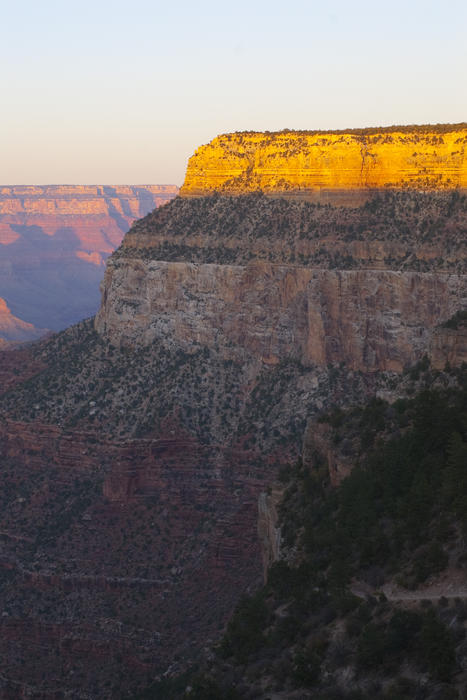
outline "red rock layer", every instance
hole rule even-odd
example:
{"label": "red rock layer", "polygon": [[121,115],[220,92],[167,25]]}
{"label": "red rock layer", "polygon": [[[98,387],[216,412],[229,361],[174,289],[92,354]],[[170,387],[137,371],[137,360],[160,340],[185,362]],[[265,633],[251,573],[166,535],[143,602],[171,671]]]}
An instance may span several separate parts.
{"label": "red rock layer", "polygon": [[[13,465],[17,485],[37,479],[41,486],[4,509],[0,539],[0,568],[14,583],[15,591],[3,596],[8,613],[0,618],[1,691],[4,697],[18,697],[29,691],[49,700],[60,692],[89,692],[108,698],[148,683],[155,673],[174,663],[174,657],[190,658],[194,648],[219,631],[241,591],[261,575],[261,558],[256,533],[257,499],[271,465],[253,466],[251,452],[203,445],[178,431],[164,439],[114,441],[97,432],[63,431],[57,426],[0,421],[0,457],[3,465]],[[76,514],[70,527],[59,525],[52,535],[45,515],[65,501],[63,493],[76,494],[89,483],[93,484],[86,507]],[[22,605],[24,600],[36,601],[36,605]]]}
{"label": "red rock layer", "polygon": [[[178,189],[175,185],[103,186],[58,185],[56,186],[0,186],[0,244],[8,245],[17,240],[20,234],[14,228],[18,226],[38,226],[48,235],[53,236],[61,228],[73,229],[85,253],[110,253],[120,244],[124,233],[130,226],[132,222],[176,196]],[[99,264],[96,256],[89,261]]]}

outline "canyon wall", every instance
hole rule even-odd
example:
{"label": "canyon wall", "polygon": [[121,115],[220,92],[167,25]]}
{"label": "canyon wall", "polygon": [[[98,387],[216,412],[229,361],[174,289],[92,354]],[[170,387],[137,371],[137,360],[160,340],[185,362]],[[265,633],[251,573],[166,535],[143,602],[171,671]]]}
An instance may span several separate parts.
{"label": "canyon wall", "polygon": [[460,188],[467,189],[467,160],[465,149],[467,142],[467,124],[399,127],[328,132],[324,131],[238,132],[218,136],[208,144],[201,146],[189,160],[185,181],[180,193],[184,197],[206,195],[216,191],[225,194],[236,194],[260,190],[271,195],[277,195],[335,204],[356,206],[367,200],[373,192],[389,188],[431,190]]}
{"label": "canyon wall", "polygon": [[92,253],[111,253],[119,244],[132,222],[175,197],[179,189],[174,185],[108,186],[51,185],[47,186],[0,186],[0,244],[9,245],[21,236],[17,229],[22,226],[38,226],[47,236],[53,236],[62,228],[72,229],[80,244],[79,257],[98,264],[99,255],[92,257]]}
{"label": "canyon wall", "polygon": [[245,266],[181,263],[129,259],[110,263],[106,273],[102,306],[96,318],[96,329],[116,344],[149,344],[156,341],[169,342],[188,350],[195,344],[222,348],[226,357],[238,359],[248,354],[269,365],[292,358],[307,366],[345,363],[352,370],[371,371],[381,370],[398,371],[418,360],[428,350],[433,330],[458,310],[467,306],[467,275],[361,270],[320,270],[255,261]]}
{"label": "canyon wall", "polygon": [[176,196],[177,187],[169,185],[119,186],[0,186],[0,295],[5,298],[14,315],[36,327],[57,330],[96,312],[99,298],[98,288],[107,257],[119,244],[133,221]]}
{"label": "canyon wall", "polygon": [[[199,444],[193,437],[179,435],[163,440],[115,440],[99,431],[64,431],[56,426],[0,420],[0,457],[3,466],[2,525],[0,529],[0,583],[2,606],[0,645],[1,657],[0,697],[9,697],[40,697],[48,700],[63,696],[111,698],[130,696],[164,670],[179,668],[176,659],[191,658],[226,620],[240,591],[259,578],[261,572],[259,546],[255,537],[256,505],[264,474],[249,463],[248,455]],[[21,497],[10,497],[15,488]]]}

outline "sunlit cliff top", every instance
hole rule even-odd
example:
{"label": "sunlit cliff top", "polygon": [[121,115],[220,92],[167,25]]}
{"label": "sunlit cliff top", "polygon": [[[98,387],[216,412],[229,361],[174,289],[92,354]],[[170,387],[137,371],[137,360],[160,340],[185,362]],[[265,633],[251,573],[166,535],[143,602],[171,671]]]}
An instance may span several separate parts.
{"label": "sunlit cliff top", "polygon": [[366,200],[369,192],[388,188],[428,190],[467,189],[467,162],[464,154],[467,141],[467,123],[455,124],[388,127],[325,131],[238,132],[220,135],[206,145],[201,146],[189,160],[185,181],[180,193],[184,196],[200,196],[213,193],[237,194],[260,190],[268,194],[355,206]]}

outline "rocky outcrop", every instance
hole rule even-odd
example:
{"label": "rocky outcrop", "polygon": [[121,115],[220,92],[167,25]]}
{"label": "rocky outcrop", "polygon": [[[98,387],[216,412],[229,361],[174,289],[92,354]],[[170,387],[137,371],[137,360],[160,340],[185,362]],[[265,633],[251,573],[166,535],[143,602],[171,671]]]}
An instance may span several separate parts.
{"label": "rocky outcrop", "polygon": [[360,270],[352,271],[319,270],[257,262],[244,266],[196,264],[118,258],[108,264],[104,284],[102,306],[96,318],[96,329],[116,344],[149,344],[156,341],[175,344],[188,351],[197,344],[222,348],[227,358],[237,358],[246,354],[271,365],[291,357],[305,365],[325,366],[343,362],[351,369],[369,372],[380,370],[400,371],[427,353],[432,332],[441,323],[467,304],[467,275]]}
{"label": "rocky outcrop", "polygon": [[467,363],[467,324],[463,324],[456,328],[451,328],[441,327],[435,330],[432,337],[430,351],[430,357],[433,367],[437,369],[444,369],[447,364],[453,367],[460,366],[464,363]]}
{"label": "rocky outcrop", "polygon": [[0,297],[0,338],[6,341],[29,341],[37,339],[46,333],[48,329],[38,329],[31,324],[23,321],[12,314],[5,300]]}
{"label": "rocky outcrop", "polygon": [[302,458],[304,467],[310,470],[317,470],[317,460],[324,459],[324,465],[330,481],[333,486],[337,486],[343,479],[349,475],[355,463],[355,454],[345,454],[333,440],[333,432],[330,424],[318,422],[314,419],[308,421],[303,438]]}
{"label": "rocky outcrop", "polygon": [[243,132],[224,134],[198,149],[189,161],[185,181],[181,190],[181,196],[199,196],[217,192],[237,194],[259,190],[271,194],[351,206],[360,205],[374,190],[415,188],[420,189],[467,188],[467,161],[465,151],[467,140],[467,124],[453,125],[397,127],[327,132],[323,131]]}
{"label": "rocky outcrop", "polygon": [[278,508],[284,492],[284,488],[274,484],[268,491],[260,493],[258,500],[258,523],[257,527],[260,544],[263,567],[263,581],[267,582],[267,575],[269,568],[272,564],[280,559],[281,535],[281,529],[279,525]]}
{"label": "rocky outcrop", "polygon": [[58,330],[95,313],[99,299],[98,287],[102,276],[106,258],[120,243],[125,232],[134,220],[174,197],[177,192],[176,186],[148,185],[144,186],[0,186],[0,295],[7,299],[14,315],[40,328],[45,327]]}

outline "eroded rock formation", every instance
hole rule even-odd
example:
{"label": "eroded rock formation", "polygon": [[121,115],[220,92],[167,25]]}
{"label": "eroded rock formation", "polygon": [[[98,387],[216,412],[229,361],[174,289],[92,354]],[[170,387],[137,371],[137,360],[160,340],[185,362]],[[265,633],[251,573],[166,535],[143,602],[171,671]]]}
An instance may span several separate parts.
{"label": "eroded rock formation", "polygon": [[181,191],[181,196],[197,196],[209,194],[215,191],[236,194],[260,190],[272,194],[354,206],[363,203],[373,191],[389,188],[401,189],[410,188],[422,189],[467,188],[467,161],[465,151],[467,140],[467,124],[452,125],[397,127],[331,132],[284,131],[280,132],[239,132],[221,135],[198,149],[189,161],[185,181]]}
{"label": "eroded rock formation", "polygon": [[[57,185],[48,186],[0,186],[0,244],[9,245],[19,238],[21,234],[17,227],[28,226],[38,226],[47,236],[54,236],[61,228],[72,229],[82,248],[76,252],[87,255],[105,253],[110,254],[119,244],[132,222],[176,196],[178,189],[175,185],[108,186]],[[102,259],[95,256],[89,261],[99,265]]]}
{"label": "eroded rock formation", "polygon": [[229,359],[247,353],[271,365],[291,357],[308,366],[344,363],[351,369],[365,371],[388,370],[400,371],[428,351],[432,330],[467,304],[467,276],[435,273],[407,273],[369,270],[347,271],[318,270],[256,262],[243,266],[173,263],[128,259],[108,266],[105,280],[103,302],[96,319],[96,328],[115,344],[150,343],[157,340],[174,343],[188,351],[195,343],[211,347],[221,346]]}

